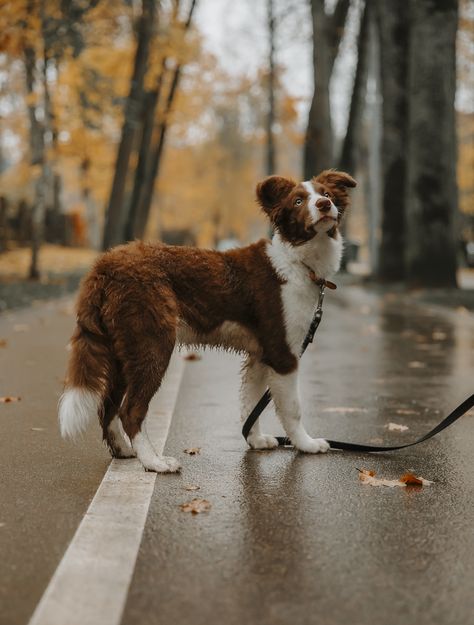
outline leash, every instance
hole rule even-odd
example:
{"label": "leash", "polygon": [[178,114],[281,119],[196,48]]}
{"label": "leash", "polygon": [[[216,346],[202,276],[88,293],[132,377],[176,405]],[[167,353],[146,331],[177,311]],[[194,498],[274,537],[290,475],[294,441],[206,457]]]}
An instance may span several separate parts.
{"label": "leash", "polygon": [[[448,427],[469,411],[474,405],[474,394],[472,394],[431,430],[426,434],[412,442],[401,445],[389,446],[382,446],[353,443],[326,439],[332,449],[363,452],[378,452],[395,451],[416,445],[431,438]],[[322,308],[326,287],[333,289],[337,288],[334,283],[321,279],[317,279],[314,272],[310,272],[310,277],[319,287],[318,300],[310,327],[301,346],[300,357],[304,354],[309,344],[313,342],[314,337],[322,318]],[[261,414],[271,401],[272,397],[268,388],[247,418],[242,429],[242,434],[246,441],[253,426]],[[287,437],[276,437],[280,446],[292,446],[291,440]]]}

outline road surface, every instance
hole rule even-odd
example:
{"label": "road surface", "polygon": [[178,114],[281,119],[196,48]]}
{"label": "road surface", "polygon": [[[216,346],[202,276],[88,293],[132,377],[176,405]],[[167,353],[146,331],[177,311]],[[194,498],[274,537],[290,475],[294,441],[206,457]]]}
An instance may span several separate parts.
{"label": "road surface", "polygon": [[[0,351],[0,396],[22,396],[20,402],[0,404],[3,429],[0,529],[0,624],[14,625],[30,623],[54,625],[53,613],[65,625],[217,624],[226,623],[353,625],[471,625],[474,621],[474,414],[470,414],[444,433],[421,446],[381,456],[334,452],[318,456],[301,455],[287,449],[268,452],[248,451],[240,435],[238,403],[238,357],[208,352],[199,360],[185,361],[177,354],[175,370],[165,381],[163,399],[154,406],[158,437],[167,452],[184,462],[181,475],[156,476],[144,473],[134,460],[110,466],[96,423],[77,444],[61,441],[56,427],[56,406],[67,356],[66,345],[74,321],[69,300],[59,300],[1,317],[0,338],[8,342]],[[474,390],[474,317],[464,309],[450,310],[414,303],[408,296],[375,294],[354,286],[326,297],[323,323],[302,362],[301,395],[308,429],[316,436],[370,443],[408,441],[425,432]],[[368,486],[359,481],[357,468],[374,470],[380,477],[396,478],[408,470],[435,482],[424,488],[393,488]],[[196,496],[210,501],[211,510],[193,516],[179,507]],[[270,409],[263,418],[268,434],[282,432]],[[388,430],[390,421],[410,428],[402,433]],[[200,454],[188,455],[182,450],[199,446]],[[98,495],[87,510],[105,474]]]}

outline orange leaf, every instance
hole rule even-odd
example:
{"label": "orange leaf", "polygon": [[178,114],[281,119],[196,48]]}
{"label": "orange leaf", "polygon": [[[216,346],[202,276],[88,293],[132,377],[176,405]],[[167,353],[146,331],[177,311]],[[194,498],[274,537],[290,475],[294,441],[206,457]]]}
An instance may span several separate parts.
{"label": "orange leaf", "polygon": [[195,447],[193,448],[187,448],[183,450],[184,452],[190,455],[196,455],[200,454],[201,447]]}
{"label": "orange leaf", "polygon": [[367,479],[367,477],[373,477],[376,475],[375,471],[371,470],[361,469],[357,469],[359,472],[359,479],[363,481]]}
{"label": "orange leaf", "polygon": [[400,482],[402,482],[408,486],[423,486],[423,478],[415,477],[417,476],[412,474],[414,473],[406,473],[400,478]]}
{"label": "orange leaf", "polygon": [[181,504],[180,507],[183,512],[190,512],[193,514],[197,514],[209,511],[211,507],[211,503],[204,499],[194,498],[192,501]]}
{"label": "orange leaf", "polygon": [[21,400],[21,398],[19,397],[8,396],[4,397],[0,397],[0,403],[8,403],[17,402]]}

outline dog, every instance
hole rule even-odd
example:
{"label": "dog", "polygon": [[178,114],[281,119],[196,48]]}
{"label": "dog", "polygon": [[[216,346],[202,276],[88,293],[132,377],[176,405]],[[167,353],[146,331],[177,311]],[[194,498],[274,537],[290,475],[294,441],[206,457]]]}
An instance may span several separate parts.
{"label": "dog", "polygon": [[[269,386],[277,414],[287,435],[297,450],[309,453],[327,452],[329,446],[326,440],[309,436],[302,422],[297,381],[299,351],[311,321],[318,292],[314,277],[326,279],[338,270],[344,245],[338,226],[349,203],[348,189],[356,187],[356,181],[346,172],[326,170],[311,180],[299,183],[280,176],[268,177],[257,185],[256,196],[258,203],[270,220],[274,233],[271,241],[264,239],[248,246],[223,252],[197,248],[135,242],[113,248],[102,255],[82,282],[77,305],[77,324],[72,339],[66,386],[59,404],[60,429],[63,436],[72,436],[83,430],[92,415],[98,415],[104,439],[113,457],[122,458],[137,456],[145,469],[158,472],[177,472],[181,467],[174,458],[158,456],[148,439],[144,423],[150,401],[159,388],[175,346],[211,346],[236,351],[245,355],[242,371],[241,402],[242,419],[246,417]],[[248,443],[253,449],[271,449],[279,446],[275,437],[262,433],[257,421],[250,432]]]}

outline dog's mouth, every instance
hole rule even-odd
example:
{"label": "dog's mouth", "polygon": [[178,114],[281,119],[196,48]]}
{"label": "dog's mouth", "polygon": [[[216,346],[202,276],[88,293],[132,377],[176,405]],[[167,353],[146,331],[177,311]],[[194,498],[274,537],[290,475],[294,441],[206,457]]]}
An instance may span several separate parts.
{"label": "dog's mouth", "polygon": [[319,219],[318,220],[316,223],[317,226],[317,224],[329,221],[334,221],[335,223],[336,219],[332,216],[328,215],[325,215]]}

